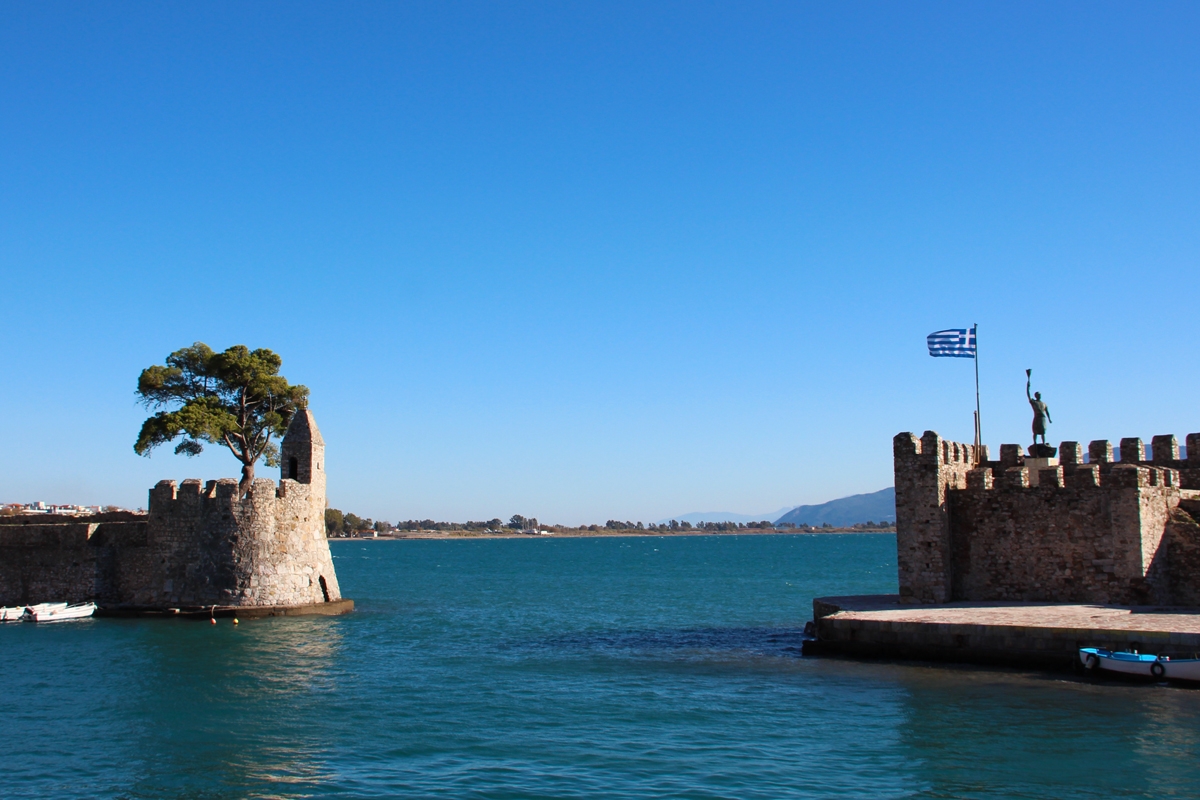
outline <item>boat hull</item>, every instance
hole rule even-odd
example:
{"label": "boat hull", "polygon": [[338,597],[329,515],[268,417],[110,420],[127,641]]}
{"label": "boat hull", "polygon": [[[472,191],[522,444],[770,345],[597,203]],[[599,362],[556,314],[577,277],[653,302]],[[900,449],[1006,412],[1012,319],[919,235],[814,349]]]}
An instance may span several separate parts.
{"label": "boat hull", "polygon": [[33,607],[27,608],[24,618],[29,621],[41,623],[84,619],[92,617],[97,607],[94,603],[90,602],[71,606],[64,604],[60,607],[56,607],[45,609],[40,609]]}
{"label": "boat hull", "polygon": [[31,610],[36,613],[45,613],[49,611],[66,609],[69,605],[63,601],[59,603],[43,603],[26,606],[8,607],[0,608],[0,621],[20,621],[24,619],[26,612]]}
{"label": "boat hull", "polygon": [[1080,648],[1079,653],[1080,661],[1088,670],[1098,670],[1154,680],[1174,680],[1194,682],[1200,682],[1200,659],[1171,659],[1167,657],[1127,652],[1115,652],[1100,648]]}

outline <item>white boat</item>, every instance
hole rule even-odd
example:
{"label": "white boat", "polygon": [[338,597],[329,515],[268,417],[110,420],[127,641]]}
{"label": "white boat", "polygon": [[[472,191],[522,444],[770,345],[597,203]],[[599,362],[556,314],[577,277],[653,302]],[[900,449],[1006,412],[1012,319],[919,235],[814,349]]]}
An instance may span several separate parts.
{"label": "white boat", "polygon": [[69,605],[64,602],[60,603],[43,603],[30,606],[4,607],[0,607],[0,621],[21,621],[26,611],[32,608],[34,611],[44,613],[48,611],[66,609]]}
{"label": "white boat", "polygon": [[1200,659],[1172,659],[1167,656],[1158,656],[1133,652],[1112,651],[1101,648],[1080,648],[1079,655],[1084,667],[1090,671],[1098,669],[1124,674],[1149,678],[1156,680],[1173,680],[1200,681]]}
{"label": "white boat", "polygon": [[[23,619],[34,622],[53,622],[92,617],[97,607],[93,602],[80,604],[72,605],[61,604],[62,607],[58,607],[40,610],[35,607],[27,608]],[[51,604],[56,606],[60,604]]]}

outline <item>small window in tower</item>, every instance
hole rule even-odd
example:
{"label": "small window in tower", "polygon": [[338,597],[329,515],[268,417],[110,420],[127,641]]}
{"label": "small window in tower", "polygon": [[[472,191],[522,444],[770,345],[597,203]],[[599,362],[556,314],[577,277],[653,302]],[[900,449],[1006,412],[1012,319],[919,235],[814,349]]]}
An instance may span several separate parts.
{"label": "small window in tower", "polygon": [[326,603],[330,602],[330,596],[326,580],[323,575],[319,577],[319,583],[322,593],[324,600]]}
{"label": "small window in tower", "polygon": [[289,460],[289,479],[298,480],[298,459],[292,456]]}

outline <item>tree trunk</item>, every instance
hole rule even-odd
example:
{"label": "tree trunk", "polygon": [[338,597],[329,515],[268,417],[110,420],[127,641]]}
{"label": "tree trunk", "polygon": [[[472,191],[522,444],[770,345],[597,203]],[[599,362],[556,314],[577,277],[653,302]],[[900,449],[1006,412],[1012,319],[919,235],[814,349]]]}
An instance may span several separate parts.
{"label": "tree trunk", "polygon": [[243,463],[242,472],[242,477],[239,486],[240,493],[245,496],[249,491],[254,479],[254,465],[252,461],[249,463]]}

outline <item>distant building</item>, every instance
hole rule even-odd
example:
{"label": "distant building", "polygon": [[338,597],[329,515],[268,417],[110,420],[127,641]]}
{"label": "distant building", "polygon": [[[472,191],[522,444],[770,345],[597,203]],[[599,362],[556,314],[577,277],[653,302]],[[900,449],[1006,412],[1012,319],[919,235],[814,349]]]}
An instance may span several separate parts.
{"label": "distant building", "polygon": [[48,504],[41,501],[25,504],[16,503],[7,504],[2,507],[7,514],[43,514],[73,516],[98,514],[103,511],[105,507],[94,505],[88,506],[72,504]]}

